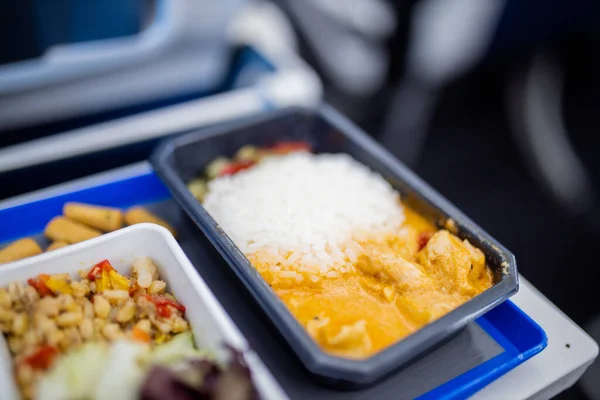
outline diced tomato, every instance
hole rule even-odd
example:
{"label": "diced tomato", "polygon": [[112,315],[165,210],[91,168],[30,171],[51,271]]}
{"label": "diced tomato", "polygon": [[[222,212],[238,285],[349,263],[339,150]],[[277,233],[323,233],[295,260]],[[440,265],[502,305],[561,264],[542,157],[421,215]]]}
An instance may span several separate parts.
{"label": "diced tomato", "polygon": [[154,296],[155,298],[155,304],[163,304],[168,305],[182,312],[185,312],[186,310],[185,306],[184,306],[180,304],[175,301],[165,297],[158,296]]}
{"label": "diced tomato", "polygon": [[103,271],[109,272],[114,269],[108,260],[103,260],[95,265],[91,268],[87,275],[87,279],[91,281],[95,280],[96,277],[101,274],[102,270]]}
{"label": "diced tomato", "polygon": [[427,244],[433,235],[432,232],[426,231],[419,233],[418,242],[418,247],[419,245],[418,251],[422,250]]}
{"label": "diced tomato", "polygon": [[58,350],[54,347],[49,345],[45,345],[39,349],[34,353],[26,358],[22,361],[35,369],[47,370],[51,366],[54,359],[59,354]]}
{"label": "diced tomato", "polygon": [[102,270],[100,264],[96,264],[91,268],[86,277],[88,280],[93,281],[97,275],[100,275]]}
{"label": "diced tomato", "polygon": [[276,144],[268,149],[273,152],[279,154],[285,154],[296,151],[312,151],[311,146],[307,142],[301,141],[290,141],[286,142],[281,142]]}
{"label": "diced tomato", "polygon": [[241,171],[249,168],[255,164],[255,162],[253,161],[240,161],[238,162],[233,162],[224,167],[219,173],[218,177],[219,176],[233,175]]}
{"label": "diced tomato", "polygon": [[156,311],[159,317],[169,318],[172,314],[172,312],[170,306],[166,304],[156,304]]}
{"label": "diced tomato", "polygon": [[136,283],[138,282],[134,282],[130,287],[129,289],[129,293],[130,297],[134,297],[135,293],[140,289],[140,286]]}
{"label": "diced tomato", "polygon": [[29,285],[36,289],[41,298],[42,297],[49,295],[53,295],[53,293],[48,287],[45,283],[45,280],[49,279],[49,276],[45,274],[41,274],[36,278],[32,278],[27,281]]}
{"label": "diced tomato", "polygon": [[145,343],[149,343],[151,340],[151,338],[149,334],[143,330],[136,326],[132,329],[132,338],[133,340]]}
{"label": "diced tomato", "polygon": [[158,308],[162,306],[170,306],[184,313],[186,310],[185,306],[182,305],[173,300],[170,299],[162,296],[154,296],[146,295],[147,299],[153,303],[157,306],[157,311],[158,313]]}

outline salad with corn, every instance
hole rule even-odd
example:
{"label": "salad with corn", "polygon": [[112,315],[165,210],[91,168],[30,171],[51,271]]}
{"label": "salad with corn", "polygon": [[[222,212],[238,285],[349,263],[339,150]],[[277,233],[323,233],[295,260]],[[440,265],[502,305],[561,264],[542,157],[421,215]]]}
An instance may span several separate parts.
{"label": "salad with corn", "polygon": [[[206,370],[219,378],[226,369],[216,364],[208,355],[195,350],[189,324],[185,317],[186,308],[166,291],[166,282],[160,279],[157,268],[150,258],[139,258],[133,261],[131,277],[122,275],[105,259],[88,270],[80,271],[78,279],[68,274],[39,275],[30,279],[26,283],[12,282],[5,288],[0,288],[0,329],[4,335],[13,358],[15,378],[23,398],[47,400],[88,399],[155,399],[144,394],[145,377],[157,374],[167,380],[179,381],[179,377],[171,368],[178,363],[196,361],[210,364],[211,368]],[[203,375],[193,383],[182,381],[194,396],[194,388],[202,387],[206,380]],[[242,398],[255,399],[253,388]],[[165,398],[186,399],[167,392]],[[213,392],[219,379],[213,379]],[[186,370],[194,370],[192,362]],[[226,398],[211,395],[207,398]],[[145,393],[158,392],[156,388]],[[167,386],[175,387],[172,382]]]}

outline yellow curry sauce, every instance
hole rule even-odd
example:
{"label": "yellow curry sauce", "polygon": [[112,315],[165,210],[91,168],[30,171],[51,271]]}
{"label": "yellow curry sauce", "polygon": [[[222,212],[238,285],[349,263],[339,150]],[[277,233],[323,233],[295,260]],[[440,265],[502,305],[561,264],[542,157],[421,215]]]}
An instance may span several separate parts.
{"label": "yellow curry sauce", "polygon": [[365,358],[387,347],[450,311],[493,285],[493,274],[486,264],[483,252],[445,230],[440,230],[411,209],[405,207],[406,219],[403,228],[397,235],[359,242],[364,250],[354,265],[354,270],[339,277],[321,280],[317,283],[303,282],[292,285],[273,276],[265,265],[257,265],[257,259],[250,259],[253,264],[311,336],[329,353],[349,358]]}
{"label": "yellow curry sauce", "polygon": [[[324,277],[306,271],[303,265],[294,266],[299,260],[292,261],[292,252],[282,255],[289,265],[282,265],[281,257],[260,250],[247,256],[252,264],[316,342],[328,353],[349,358],[365,358],[391,345],[455,308],[493,285],[493,277],[482,252],[467,241],[463,241],[446,230],[440,230],[413,210],[404,206],[406,221],[396,234],[385,237],[354,238],[360,248],[355,262],[347,261],[352,267],[326,272]],[[220,176],[233,175],[262,161],[263,157],[275,155],[280,156],[296,151],[311,151],[310,144],[302,142],[281,142],[272,147],[260,148],[245,146],[238,150],[233,159],[220,157],[206,167],[204,176],[192,180],[188,185],[189,189],[200,202],[208,192],[207,182]]]}

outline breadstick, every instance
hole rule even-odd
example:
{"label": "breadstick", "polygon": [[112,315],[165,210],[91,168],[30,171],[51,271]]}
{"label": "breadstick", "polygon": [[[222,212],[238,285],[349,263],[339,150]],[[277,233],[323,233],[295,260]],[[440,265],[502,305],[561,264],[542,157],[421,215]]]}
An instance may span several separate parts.
{"label": "breadstick", "polygon": [[36,255],[42,253],[42,250],[38,244],[33,239],[29,238],[24,238],[11,243],[0,251],[0,264],[10,262]]}
{"label": "breadstick", "polygon": [[55,241],[48,246],[46,250],[46,252],[49,252],[60,248],[65,247],[69,245],[69,243],[65,241],[57,240],[59,241]]}
{"label": "breadstick", "polygon": [[127,225],[132,225],[140,223],[153,223],[164,227],[170,231],[176,238],[177,234],[173,227],[168,223],[162,219],[141,207],[134,207],[125,212],[125,221]]}
{"label": "breadstick", "polygon": [[54,241],[65,241],[69,243],[76,243],[90,239],[101,235],[101,232],[74,221],[73,221],[61,216],[59,216],[52,219],[45,228],[44,234],[50,239]]}
{"label": "breadstick", "polygon": [[123,217],[122,212],[118,209],[106,207],[89,205],[81,203],[69,202],[64,205],[63,210],[63,214],[70,219],[84,224],[96,229],[106,232],[109,232],[117,230],[121,228],[123,223]]}

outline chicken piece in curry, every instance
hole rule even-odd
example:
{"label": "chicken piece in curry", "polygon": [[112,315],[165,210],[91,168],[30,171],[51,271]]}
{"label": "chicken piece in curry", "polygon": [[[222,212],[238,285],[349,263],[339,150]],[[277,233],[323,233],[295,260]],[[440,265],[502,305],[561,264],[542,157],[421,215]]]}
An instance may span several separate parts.
{"label": "chicken piece in curry", "polygon": [[484,254],[466,240],[462,241],[447,230],[440,230],[409,208],[405,206],[406,220],[400,232],[393,236],[359,242],[364,250],[355,263],[353,271],[333,279],[325,279],[316,284],[299,284],[291,286],[265,276],[274,290],[312,337],[323,349],[332,354],[348,358],[366,358],[389,346],[452,310],[492,286],[494,277],[486,263]]}

